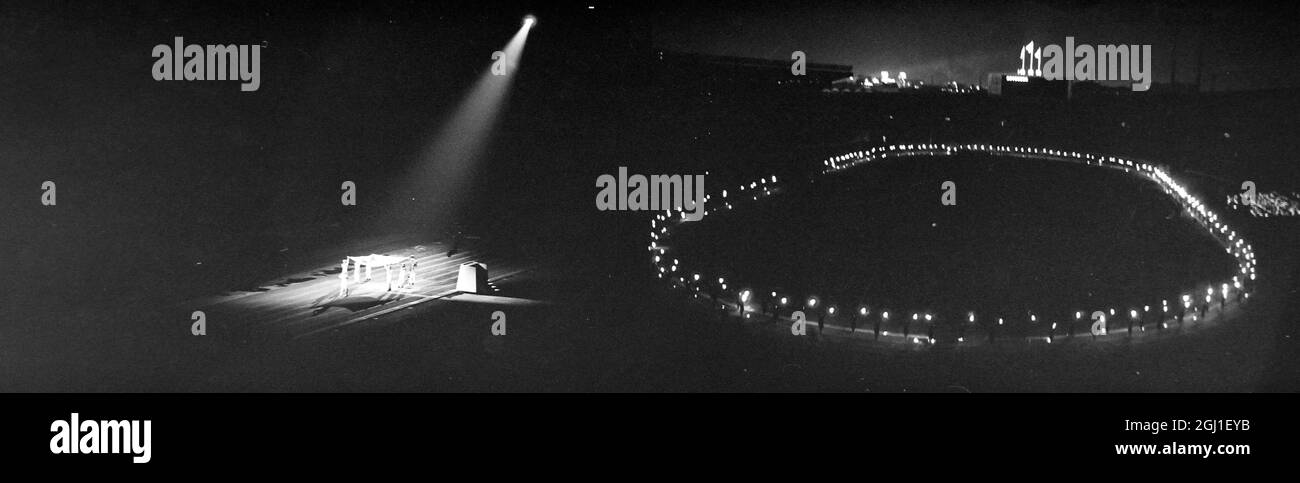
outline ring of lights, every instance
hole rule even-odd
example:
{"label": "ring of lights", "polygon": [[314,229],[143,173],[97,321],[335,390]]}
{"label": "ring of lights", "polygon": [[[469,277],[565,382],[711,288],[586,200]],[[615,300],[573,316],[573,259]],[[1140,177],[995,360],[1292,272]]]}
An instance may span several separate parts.
{"label": "ring of lights", "polygon": [[[1113,156],[1041,148],[975,144],[909,144],[881,146],[834,156],[823,161],[820,174],[830,174],[878,160],[890,158],[928,156],[949,156],[962,152],[1048,161],[1066,162],[1122,171],[1154,183],[1175,201],[1235,259],[1238,271],[1229,279],[1207,287],[1203,305],[1197,291],[1186,291],[1173,299],[1183,303],[1183,312],[1177,317],[1180,322],[1199,307],[1203,315],[1213,303],[1217,291],[1221,313],[1226,307],[1231,292],[1239,302],[1249,297],[1247,285],[1255,281],[1257,261],[1251,245],[1234,231],[1201,201],[1159,167],[1150,163]],[[714,277],[688,271],[672,254],[671,239],[675,228],[685,221],[686,212],[678,208],[655,216],[651,221],[650,241],[648,248],[657,277],[667,280],[673,287],[681,287],[694,291],[697,298],[707,289],[723,310],[732,310],[748,319],[750,305],[754,303],[756,294],[764,294],[771,290],[758,287],[728,287],[725,277]],[[769,176],[739,186],[731,193],[726,190],[705,196],[706,215],[732,210],[735,204],[757,202],[781,191],[776,176]],[[1105,326],[1107,319],[1116,315],[1114,307],[1093,312],[1091,320],[1102,320],[1101,331],[1093,330],[1093,339],[1104,339],[1121,334],[1131,335],[1133,329],[1108,331]],[[937,342],[932,329],[927,335],[904,333],[903,342],[933,344]],[[768,302],[779,308],[788,307],[793,295],[772,293]],[[902,319],[931,321],[934,314],[901,310]],[[1170,318],[1168,299],[1162,299],[1157,324],[1163,327]],[[1056,336],[1056,323],[1052,323],[1046,336],[1030,335],[1025,338],[1050,343]],[[819,300],[810,296],[803,308],[814,311]],[[968,343],[964,335],[939,342]],[[890,319],[888,311],[884,311],[876,317],[888,324]],[[865,306],[856,308],[863,317],[872,315]],[[1137,309],[1130,309],[1130,320],[1140,320]],[[975,323],[975,313],[969,312],[962,319]],[[1075,311],[1075,322],[1080,321],[1086,312]],[[1030,322],[1037,323],[1036,311],[1030,310]],[[831,306],[829,314],[835,316],[835,308]],[[1145,331],[1144,320],[1137,326]],[[795,296],[792,300],[803,300],[803,296]],[[998,317],[998,325],[1003,325],[1003,318]],[[1149,304],[1142,312],[1150,312]],[[984,322],[991,326],[991,319]]]}

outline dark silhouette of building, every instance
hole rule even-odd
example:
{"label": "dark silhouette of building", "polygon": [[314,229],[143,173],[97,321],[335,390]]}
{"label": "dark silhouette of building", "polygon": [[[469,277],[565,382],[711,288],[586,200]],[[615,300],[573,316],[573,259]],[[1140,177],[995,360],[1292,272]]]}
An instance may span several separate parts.
{"label": "dark silhouette of building", "polygon": [[765,59],[663,51],[655,51],[653,56],[651,69],[654,83],[662,87],[700,96],[722,96],[739,93],[749,94],[766,92],[799,91],[817,91],[830,88],[835,81],[853,76],[852,66],[806,62],[803,75],[794,75],[791,70],[795,60]]}

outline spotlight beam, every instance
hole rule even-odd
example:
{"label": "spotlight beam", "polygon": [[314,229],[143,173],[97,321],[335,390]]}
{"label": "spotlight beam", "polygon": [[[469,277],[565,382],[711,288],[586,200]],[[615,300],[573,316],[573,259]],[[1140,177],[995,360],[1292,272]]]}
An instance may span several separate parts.
{"label": "spotlight beam", "polygon": [[408,195],[404,202],[414,202],[416,218],[410,221],[432,229],[443,229],[459,215],[459,209],[499,117],[504,107],[521,58],[528,33],[536,22],[535,17],[528,16],[521,27],[502,50],[504,56],[492,62],[504,62],[504,73],[499,75],[490,67],[485,71],[431,141],[426,144],[414,166],[407,173]]}

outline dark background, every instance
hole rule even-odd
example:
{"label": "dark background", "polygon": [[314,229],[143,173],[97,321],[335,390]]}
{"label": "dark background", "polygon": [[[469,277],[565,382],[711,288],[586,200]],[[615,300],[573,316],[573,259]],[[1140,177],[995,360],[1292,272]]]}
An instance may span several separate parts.
{"label": "dark background", "polygon": [[[805,344],[702,328],[699,319],[713,320],[654,284],[644,254],[646,216],[593,211],[593,179],[627,165],[632,172],[708,172],[711,187],[774,172],[797,179],[823,157],[872,140],[1022,143],[1154,158],[1188,174],[1207,200],[1219,200],[1247,178],[1266,190],[1297,187],[1296,112],[1291,6],[1176,4],[1158,9],[1106,3],[830,5],[612,6],[419,2],[274,4],[145,2],[132,4],[19,2],[0,13],[1,166],[3,171],[3,254],[0,389],[69,391],[174,390],[943,390],[953,384],[990,391],[1296,390],[1294,220],[1240,220],[1263,258],[1264,277],[1277,282],[1260,317],[1246,329],[1166,345],[1081,355],[1110,372],[1062,381],[1043,365],[1069,372],[1071,354],[991,355],[972,365],[951,354],[932,358]],[[500,252],[561,267],[562,310],[504,355],[484,352],[469,335],[441,338],[454,349],[425,360],[420,338],[393,333],[286,349],[221,342],[202,346],[177,334],[189,318],[154,312],[155,307],[264,280],[311,260],[300,255],[368,230],[418,230],[443,238],[458,220]],[[1061,43],[1066,35],[1127,38],[1133,31],[1138,41],[1167,45],[1197,33],[1216,79],[1203,94],[1169,93],[1071,103],[979,97],[835,97],[813,92],[701,92],[654,82],[649,60],[659,48],[784,59],[795,49],[809,50],[812,61],[853,64],[855,71],[902,70],[972,82],[972,72],[1015,70],[1017,48],[1030,39]],[[443,216],[415,226],[385,224],[405,208],[392,186],[529,12],[538,15],[505,113],[472,185],[473,216]],[[236,82],[155,82],[149,50],[177,35],[193,43],[263,44],[261,90],[241,93]],[[382,373],[369,356],[403,346],[390,365],[411,367],[408,378],[367,379],[352,372],[357,366]],[[338,208],[341,179],[356,180],[363,198],[356,210]],[[47,178],[58,181],[58,207],[40,207],[38,186]],[[1155,377],[1126,376],[1134,366],[1164,367]],[[1158,61],[1155,82],[1167,81],[1170,72]]]}

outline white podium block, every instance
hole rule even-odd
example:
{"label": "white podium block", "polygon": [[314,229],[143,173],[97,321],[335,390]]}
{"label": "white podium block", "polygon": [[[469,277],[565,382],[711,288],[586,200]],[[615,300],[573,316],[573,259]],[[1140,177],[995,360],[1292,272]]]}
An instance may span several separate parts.
{"label": "white podium block", "polygon": [[489,293],[487,268],[485,264],[474,262],[467,262],[460,265],[459,270],[456,290],[462,292],[480,294],[485,294]]}

